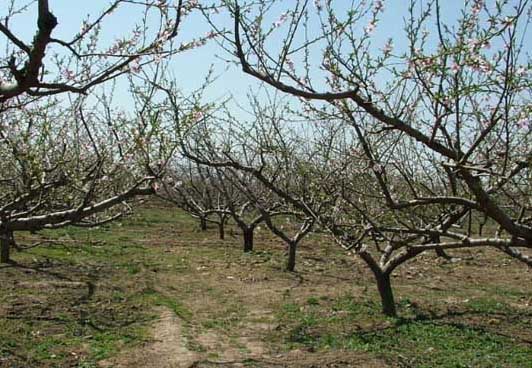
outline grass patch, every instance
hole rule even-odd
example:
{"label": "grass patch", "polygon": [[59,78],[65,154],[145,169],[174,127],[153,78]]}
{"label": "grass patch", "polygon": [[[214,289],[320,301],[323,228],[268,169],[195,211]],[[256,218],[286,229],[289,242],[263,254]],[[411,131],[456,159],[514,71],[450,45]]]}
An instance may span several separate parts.
{"label": "grass patch", "polygon": [[[0,291],[0,365],[9,362],[10,366],[48,367],[65,366],[93,367],[99,360],[107,358],[128,347],[132,347],[146,340],[153,317],[152,308],[158,305],[164,305],[183,318],[190,317],[190,312],[173,299],[159,294],[143,296],[143,290],[149,290],[155,281],[156,272],[162,269],[173,272],[187,268],[187,262],[181,257],[164,254],[160,248],[153,249],[139,242],[139,221],[155,224],[153,231],[158,231],[157,226],[166,226],[172,221],[170,213],[155,209],[148,209],[121,222],[95,229],[69,227],[61,229],[41,232],[41,237],[55,240],[49,244],[13,254],[18,265],[0,269],[0,277],[4,286]],[[35,234],[16,234],[20,243],[34,242]]]}
{"label": "grass patch", "polygon": [[[282,325],[286,326],[280,335],[289,350],[302,347],[320,351],[341,350],[350,350],[369,353],[394,365],[408,367],[531,367],[532,351],[530,343],[499,334],[497,329],[490,328],[464,320],[454,320],[448,316],[432,317],[420,312],[408,300],[404,300],[399,306],[401,314],[409,317],[396,319],[384,317],[379,313],[379,305],[374,300],[359,300],[346,296],[329,301],[325,306],[325,300],[312,297],[304,303],[285,303],[279,315]],[[482,299],[468,301],[462,314],[481,316],[488,326],[493,313],[520,316],[520,312],[500,302]]]}
{"label": "grass patch", "polygon": [[[43,232],[42,236],[56,240],[53,244],[13,254],[19,265],[0,268],[0,366],[94,368],[100,360],[144,345],[161,307],[167,308],[184,321],[182,332],[188,348],[213,359],[231,361],[236,359],[225,355],[227,351],[240,352],[244,366],[261,366],[254,360],[245,360],[254,351],[263,351],[270,356],[284,355],[284,366],[335,366],[319,358],[335,356],[341,361],[347,352],[356,361],[361,356],[384,361],[392,366],[417,367],[531,367],[532,316],[528,278],[515,264],[485,274],[486,259],[477,259],[475,265],[442,263],[429,256],[415,260],[407,268],[423,272],[424,278],[406,278],[398,269],[394,283],[401,319],[383,318],[372,277],[361,263],[323,240],[321,234],[314,234],[298,249],[297,274],[284,272],[284,249],[277,239],[263,231],[256,233],[255,252],[243,254],[238,229],[227,231],[225,240],[219,240],[214,225],[206,232],[198,231],[197,222],[171,207],[145,207],[137,214],[117,223],[95,229],[69,228]],[[298,355],[287,354],[293,348],[312,358],[303,362]],[[21,243],[35,238],[35,234],[16,234]],[[198,338],[207,333],[215,343]],[[488,249],[482,256],[491,257]],[[437,282],[437,288],[426,287]]]}
{"label": "grass patch", "polygon": [[183,304],[176,300],[176,298],[165,295],[152,289],[144,291],[143,297],[145,300],[149,300],[150,304],[158,306],[163,306],[173,311],[175,315],[184,320],[190,322],[193,315],[191,311],[186,308]]}
{"label": "grass patch", "polygon": [[500,367],[504,366],[523,367],[530,363],[532,357],[529,347],[517,345],[512,339],[481,331],[463,325],[445,324],[439,324],[428,321],[401,323],[379,331],[355,333],[339,339],[331,335],[325,335],[320,343],[337,348],[345,348],[370,352],[394,360],[394,357],[399,357],[398,362],[405,366],[430,367]]}

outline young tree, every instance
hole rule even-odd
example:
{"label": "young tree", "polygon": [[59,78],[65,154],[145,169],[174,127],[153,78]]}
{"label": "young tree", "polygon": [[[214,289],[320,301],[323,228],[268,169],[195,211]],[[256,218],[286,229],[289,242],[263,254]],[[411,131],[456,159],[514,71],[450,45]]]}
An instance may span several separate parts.
{"label": "young tree", "polygon": [[[237,121],[230,113],[211,115],[203,121],[188,126],[178,123],[176,129],[180,132],[182,154],[197,163],[218,169],[220,188],[227,187],[236,188],[246,199],[239,214],[233,205],[229,205],[229,210],[236,222],[244,231],[244,250],[246,251],[250,241],[246,239],[246,233],[252,239],[253,231],[260,222],[265,222],[269,229],[285,243],[288,249],[287,270],[293,272],[295,268],[297,247],[300,242],[311,230],[315,222],[312,208],[318,212],[322,204],[321,198],[315,197],[308,187],[311,182],[311,170],[312,152],[304,150],[306,140],[301,140],[294,130],[283,126],[287,121],[288,106],[270,97],[268,104],[260,104],[258,96],[252,96],[249,103],[252,108],[252,121],[248,122]],[[245,222],[241,213],[247,209],[249,205],[257,215],[249,224]],[[275,219],[281,215],[287,216],[298,224],[279,224]],[[215,125],[209,125],[210,120],[216,121]]]}
{"label": "young tree", "polygon": [[[216,170],[220,180],[218,181],[221,193],[227,198],[232,200],[227,200],[227,212],[235,222],[237,226],[241,229],[243,237],[243,252],[252,252],[254,249],[254,235],[256,228],[268,218],[271,218],[285,213],[280,211],[281,205],[276,199],[272,192],[267,189],[250,174],[242,171],[238,171],[228,167],[217,167]],[[257,208],[258,200],[263,203],[261,207]]]}
{"label": "young tree", "polygon": [[186,158],[180,158],[178,159],[174,157],[166,171],[166,177],[157,195],[165,200],[167,200],[199,220],[201,230],[206,231],[208,222],[212,222],[217,224],[219,229],[219,237],[223,240],[225,236],[225,225],[228,219],[228,213],[229,201],[233,200],[233,197],[221,191],[218,177],[216,170],[196,163]]}
{"label": "young tree", "polygon": [[[395,32],[383,43],[377,35],[385,13],[385,1],[359,2],[347,7],[333,1],[296,1],[289,4],[274,0],[254,2],[226,1],[234,19],[233,38],[226,38],[224,46],[233,50],[244,72],[277,89],[295,97],[301,102],[310,120],[319,118],[340,120],[351,129],[356,140],[356,162],[347,155],[341,160],[349,167],[336,177],[340,187],[333,195],[336,205],[330,206],[330,215],[318,215],[318,220],[335,235],[339,243],[358,254],[369,266],[376,278],[385,314],[396,315],[389,274],[402,263],[427,250],[482,247],[493,247],[530,265],[531,259],[526,253],[532,246],[532,223],[530,199],[530,169],[532,165],[530,114],[531,60],[525,49],[531,14],[529,1],[466,1],[463,8],[436,0],[422,1],[411,0],[405,10],[403,38]],[[451,228],[469,214],[484,216],[499,227],[498,232],[479,237],[464,231],[453,232]],[[284,7],[286,11],[271,25],[272,13]]]}

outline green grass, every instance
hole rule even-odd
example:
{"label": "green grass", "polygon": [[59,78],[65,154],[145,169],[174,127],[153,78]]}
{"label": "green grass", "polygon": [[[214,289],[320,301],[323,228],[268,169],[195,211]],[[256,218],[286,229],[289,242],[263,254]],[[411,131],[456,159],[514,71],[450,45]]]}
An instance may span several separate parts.
{"label": "green grass", "polygon": [[413,321],[394,325],[381,331],[362,333],[356,333],[346,336],[342,339],[327,334],[322,338],[321,345],[326,344],[334,348],[345,348],[370,352],[382,357],[399,357],[398,361],[402,366],[417,367],[523,367],[530,366],[532,357],[529,347],[516,345],[511,338],[504,337],[458,324],[440,324],[430,321]]}
{"label": "green grass", "polygon": [[[146,337],[145,329],[139,326],[135,326],[108,328],[99,331],[81,324],[75,320],[67,318],[61,321],[61,327],[57,326],[57,320],[53,323],[20,319],[16,328],[10,323],[0,323],[0,355],[6,357],[12,354],[20,354],[19,361],[24,366],[56,366],[60,363],[76,357],[76,352],[83,356],[84,363],[89,364],[108,357],[116,353],[121,348],[136,343]],[[85,345],[89,346],[89,351],[82,351]]]}
{"label": "green grass", "polygon": [[188,322],[191,320],[193,315],[191,311],[187,309],[184,305],[174,298],[163,294],[151,289],[149,289],[144,291],[142,297],[144,300],[148,300],[152,304],[158,306],[164,306],[173,311],[175,315]]}
{"label": "green grass", "polygon": [[[419,292],[419,284],[410,284],[404,279],[394,282],[401,319],[383,317],[372,280],[359,273],[355,282],[369,286],[360,296],[340,295],[346,291],[335,291],[336,284],[322,284],[321,274],[338,275],[354,264],[343,261],[344,253],[338,248],[321,244],[317,235],[311,236],[312,246],[304,244],[300,251],[306,250],[313,256],[298,261],[301,285],[295,275],[283,271],[283,250],[264,233],[257,234],[255,252],[243,254],[237,237],[218,242],[214,226],[207,234],[197,231],[196,221],[173,209],[148,207],[120,222],[95,229],[69,228],[43,232],[45,236],[61,242],[14,253],[14,259],[25,267],[1,268],[0,317],[0,367],[7,358],[12,366],[96,368],[98,361],[140,345],[147,340],[160,306],[169,309],[182,320],[183,333],[191,350],[223,357],[223,351],[211,352],[193,339],[206,331],[226,337],[239,347],[238,334],[250,332],[248,313],[254,309],[275,311],[275,321],[260,313],[255,322],[270,323],[275,326],[264,338],[277,351],[306,348],[320,352],[341,352],[345,349],[385,360],[392,366],[415,367],[532,367],[531,343],[524,341],[532,326],[532,310],[523,308],[530,295],[523,286],[507,281],[496,285],[463,282],[445,285],[439,290]],[[252,289],[258,287],[268,287],[272,300],[265,300],[255,293],[248,297],[246,288]],[[454,268],[456,264],[443,264],[432,269],[442,274]],[[443,302],[448,296],[460,301],[448,304]],[[346,280],[338,288],[350,286],[353,281]],[[250,360],[245,366],[255,366]],[[22,239],[31,235],[22,233]]]}
{"label": "green grass", "polygon": [[[375,300],[360,300],[347,296],[325,302],[325,298],[311,297],[304,303],[285,303],[279,314],[281,325],[287,326],[281,333],[281,338],[289,349],[304,347],[319,351],[328,351],[332,349],[343,349],[369,353],[394,365],[405,367],[532,367],[532,352],[530,344],[498,333],[496,328],[491,329],[452,319],[446,316],[431,317],[415,309],[407,299],[399,303],[400,313],[407,318],[388,318],[381,315]],[[508,314],[518,317],[521,313],[502,303],[487,299],[475,299],[468,302],[463,314],[481,316],[487,321],[492,314]],[[531,328],[529,319],[527,328]]]}
{"label": "green grass", "polygon": [[[186,260],[170,255],[161,256],[161,252],[136,241],[145,235],[139,228],[175,225],[172,212],[146,208],[141,213],[116,224],[90,229],[70,227],[41,233],[42,237],[56,239],[60,242],[38,247],[19,253],[14,253],[14,259],[25,267],[12,267],[0,270],[1,276],[8,280],[0,291],[1,305],[12,306],[13,310],[6,312],[13,317],[0,319],[0,357],[9,357],[21,366],[61,366],[70,361],[78,361],[81,367],[93,367],[98,360],[107,358],[126,347],[138,344],[147,338],[147,332],[154,317],[152,310],[154,306],[163,305],[182,317],[190,316],[189,312],[176,301],[150,292],[150,287],[154,282],[153,272],[163,268],[172,272],[182,271],[187,268]],[[49,286],[43,292],[41,283],[52,283],[63,282],[68,283],[63,287]],[[16,234],[19,241],[35,238],[35,234]],[[87,284],[97,285],[92,295],[88,295]],[[16,288],[19,281],[25,283],[25,288]]]}

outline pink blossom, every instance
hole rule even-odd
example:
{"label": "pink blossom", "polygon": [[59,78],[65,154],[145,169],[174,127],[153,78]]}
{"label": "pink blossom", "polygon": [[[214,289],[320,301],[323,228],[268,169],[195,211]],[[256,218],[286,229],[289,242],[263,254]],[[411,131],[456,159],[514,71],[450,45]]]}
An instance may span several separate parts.
{"label": "pink blossom", "polygon": [[491,64],[486,61],[482,59],[478,59],[472,66],[473,70],[478,71],[483,73],[487,73],[493,70]]}
{"label": "pink blossom", "polygon": [[137,58],[129,65],[131,72],[135,73],[139,73],[141,69],[140,60],[140,58]]}
{"label": "pink blossom", "polygon": [[478,16],[478,15],[482,9],[482,8],[484,5],[484,0],[476,0],[471,10],[473,16]]}
{"label": "pink blossom", "polygon": [[364,30],[366,34],[371,34],[376,28],[376,22],[377,21],[373,20],[364,28]]}
{"label": "pink blossom", "polygon": [[328,70],[331,68],[332,64],[332,62],[329,54],[327,53],[324,57],[322,64],[323,67]]}
{"label": "pink blossom", "polygon": [[307,85],[308,81],[309,82],[307,78],[308,77],[300,77],[298,80],[298,82],[299,84],[304,86]]}
{"label": "pink blossom", "polygon": [[526,118],[527,117],[523,117],[517,121],[517,123],[518,127],[524,129],[528,129],[530,126],[531,128],[531,123],[530,119]]}
{"label": "pink blossom", "polygon": [[289,70],[294,73],[295,71],[295,67],[294,63],[291,59],[287,58],[286,59],[285,61],[287,65]]}
{"label": "pink blossom", "polygon": [[375,173],[382,174],[384,170],[383,166],[377,163],[375,164],[374,164],[372,168]]}
{"label": "pink blossom", "polygon": [[193,40],[189,42],[183,43],[180,45],[179,50],[182,51],[197,48],[203,46],[207,43],[207,39],[203,38],[195,40]]}
{"label": "pink blossom", "polygon": [[384,5],[382,0],[376,0],[374,4],[374,12],[376,13],[380,12],[384,10]]}
{"label": "pink blossom", "polygon": [[435,64],[435,60],[433,58],[427,57],[428,58],[421,59],[419,63],[423,68],[428,69],[432,68]]}
{"label": "pink blossom", "polygon": [[159,53],[155,55],[153,60],[154,60],[155,63],[158,64],[163,60],[163,55]]}
{"label": "pink blossom", "polygon": [[392,39],[389,39],[385,46],[384,46],[382,50],[385,56],[389,55],[393,50],[393,46],[394,47]]}
{"label": "pink blossom", "polygon": [[526,75],[527,73],[527,69],[523,66],[519,66],[516,70],[516,75],[517,75],[521,77]]}
{"label": "pink blossom", "polygon": [[405,71],[401,72],[401,76],[406,79],[412,78],[413,76],[413,74],[411,70],[403,70]]}
{"label": "pink blossom", "polygon": [[72,70],[68,69],[65,69],[62,74],[64,78],[70,81],[74,79],[75,78],[75,74]]}
{"label": "pink blossom", "polygon": [[83,21],[80,32],[81,33],[83,34],[88,31],[89,27],[89,23],[85,21]]}
{"label": "pink blossom", "polygon": [[187,4],[186,3],[187,8],[192,9],[190,8],[195,8],[199,7],[199,1],[197,0],[189,0]]}
{"label": "pink blossom", "polygon": [[514,23],[514,18],[512,17],[506,17],[502,22],[503,25],[508,27],[512,27]]}
{"label": "pink blossom", "polygon": [[174,27],[172,22],[168,24],[167,25],[164,30],[165,31],[162,31],[158,37],[160,42],[163,42],[169,39],[172,34],[174,30]]}
{"label": "pink blossom", "polygon": [[458,63],[453,62],[453,64],[451,66],[451,71],[454,73],[458,73],[461,69],[460,65],[456,64]]}
{"label": "pink blossom", "polygon": [[196,122],[200,121],[204,119],[204,113],[201,111],[194,111],[192,115],[192,119],[195,123]]}
{"label": "pink blossom", "polygon": [[479,42],[479,41],[475,39],[471,39],[467,41],[467,48],[471,51],[473,51],[477,46]]}
{"label": "pink blossom", "polygon": [[288,11],[284,13],[283,13],[278,20],[273,23],[273,27],[276,28],[278,28],[282,26],[288,18],[289,13]]}
{"label": "pink blossom", "polygon": [[217,37],[218,35],[217,33],[213,31],[209,31],[206,35],[205,38],[208,39],[212,39]]}

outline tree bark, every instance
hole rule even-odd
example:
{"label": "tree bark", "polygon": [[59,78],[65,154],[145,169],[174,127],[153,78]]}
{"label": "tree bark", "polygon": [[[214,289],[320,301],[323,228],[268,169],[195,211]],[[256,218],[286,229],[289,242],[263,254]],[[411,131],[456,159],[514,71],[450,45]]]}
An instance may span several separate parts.
{"label": "tree bark", "polygon": [[3,231],[0,235],[0,263],[9,263],[11,259],[10,258],[10,249],[12,234],[12,232],[7,231]]}
{"label": "tree bark", "polygon": [[382,311],[386,316],[395,317],[397,316],[396,307],[394,299],[393,291],[391,286],[390,273],[374,272],[374,275],[376,279],[379,293],[381,300]]}
{"label": "tree bark", "polygon": [[485,226],[486,225],[488,220],[488,217],[485,213],[483,219],[479,221],[478,230],[478,236],[483,236],[483,230]]}
{"label": "tree bark", "polygon": [[225,221],[223,220],[222,219],[218,225],[219,233],[219,238],[220,240],[224,240],[225,238]]}
{"label": "tree bark", "polygon": [[244,252],[252,252],[254,244],[253,245],[254,233],[254,228],[245,228],[247,229],[243,229],[244,245],[244,249],[243,247]]}
{"label": "tree bark", "polygon": [[207,229],[207,223],[206,219],[202,217],[201,219],[200,217],[200,230],[202,231],[206,231]]}
{"label": "tree bark", "polygon": [[288,250],[288,258],[286,268],[286,270],[290,272],[294,272],[295,270],[296,257],[297,243],[291,241],[288,245],[289,249]]}
{"label": "tree bark", "polygon": [[439,247],[434,249],[438,257],[441,257],[447,260],[451,260],[453,258],[447,254],[444,250],[443,248]]}

